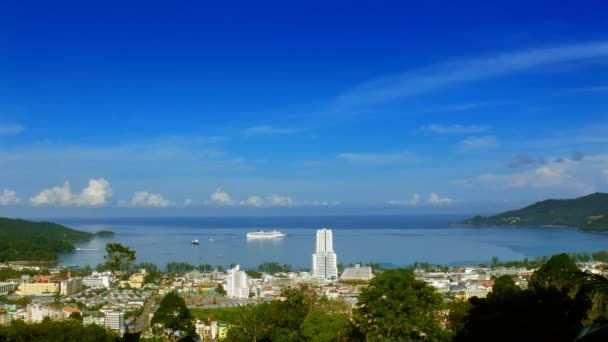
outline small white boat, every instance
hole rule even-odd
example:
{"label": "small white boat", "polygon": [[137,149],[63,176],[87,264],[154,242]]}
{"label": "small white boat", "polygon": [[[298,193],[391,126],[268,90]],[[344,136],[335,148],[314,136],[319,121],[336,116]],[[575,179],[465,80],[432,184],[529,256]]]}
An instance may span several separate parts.
{"label": "small white boat", "polygon": [[198,239],[195,239],[191,241],[191,244],[194,245],[199,245],[199,243],[200,243]]}
{"label": "small white boat", "polygon": [[259,230],[255,232],[250,232],[246,235],[248,239],[274,239],[281,238],[285,237],[285,234],[275,230],[270,232],[267,232]]}

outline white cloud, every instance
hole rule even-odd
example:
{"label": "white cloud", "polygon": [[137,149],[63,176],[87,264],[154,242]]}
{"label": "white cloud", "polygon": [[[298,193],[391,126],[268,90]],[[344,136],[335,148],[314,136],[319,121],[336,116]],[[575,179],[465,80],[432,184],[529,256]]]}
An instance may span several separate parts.
{"label": "white cloud", "polygon": [[89,185],[82,192],[79,196],[76,196],[75,200],[78,206],[101,206],[107,204],[108,199],[112,196],[113,193],[109,182],[103,178],[98,179],[93,179],[89,180]]}
{"label": "white cloud", "polygon": [[16,192],[13,190],[8,189],[4,189],[2,193],[0,195],[0,206],[14,205],[20,203],[21,200],[18,198]]}
{"label": "white cloud", "polygon": [[467,134],[486,132],[489,128],[482,126],[468,125],[470,126],[456,124],[452,125],[431,124],[420,128],[424,131],[428,131],[433,133],[442,134]]}
{"label": "white cloud", "polygon": [[133,194],[131,199],[128,203],[122,202],[123,206],[125,204],[132,207],[152,207],[165,208],[170,206],[171,202],[163,197],[161,194],[150,193],[145,191],[138,191]]}
{"label": "white cloud", "polygon": [[246,129],[245,131],[246,135],[279,135],[292,134],[297,133],[302,131],[301,129],[278,127],[266,125],[257,125],[259,126],[254,126]]}
{"label": "white cloud", "polygon": [[478,137],[468,137],[460,142],[458,146],[463,150],[474,150],[494,148],[499,146],[499,142],[495,136],[482,136]]}
{"label": "white cloud", "polygon": [[192,199],[188,198],[183,201],[182,206],[186,207],[194,205],[194,201]]}
{"label": "white cloud", "polygon": [[65,181],[61,187],[54,187],[43,190],[35,196],[30,198],[30,203],[35,206],[70,206],[87,207],[102,206],[107,204],[109,199],[113,193],[109,182],[103,178],[89,180],[88,186],[82,190],[81,194],[75,194],[71,192],[69,182]]}
{"label": "white cloud", "polygon": [[240,201],[240,205],[258,207],[262,207],[264,204],[264,199],[258,196],[250,196],[245,200]]}
{"label": "white cloud", "polygon": [[217,191],[210,195],[210,199],[215,203],[221,205],[232,205],[235,203],[226,192],[220,189],[217,190]]}
{"label": "white cloud", "polygon": [[277,194],[273,194],[265,198],[271,206],[291,206],[295,203],[294,202],[291,198],[287,196],[282,196]]}
{"label": "white cloud", "polygon": [[22,125],[18,124],[4,124],[0,123],[0,135],[17,135],[23,132],[24,131],[24,127]]}
{"label": "white cloud", "polygon": [[462,60],[432,65],[422,69],[393,74],[366,82],[344,93],[337,100],[333,110],[348,110],[354,107],[378,104],[425,93],[438,89],[463,83],[483,80],[502,76],[554,64],[591,59],[608,56],[608,42],[604,41],[566,45],[509,52],[486,57]]}
{"label": "white cloud", "polygon": [[540,167],[534,169],[511,173],[503,174],[484,174],[472,179],[458,180],[453,184],[470,185],[479,185],[491,188],[498,189],[537,188],[550,188],[566,190],[574,190],[580,193],[584,193],[588,192],[592,189],[601,188],[608,179],[608,154],[588,155],[583,159],[578,161],[569,159],[560,159],[553,157],[547,159],[550,161]]}
{"label": "white cloud", "polygon": [[405,201],[393,200],[387,202],[388,205],[395,206],[417,206],[420,202],[421,198],[420,194],[416,193],[415,193],[410,200]]}
{"label": "white cloud", "polygon": [[427,200],[427,203],[431,205],[438,206],[445,205],[449,205],[453,203],[454,201],[453,199],[446,197],[441,197],[437,194],[433,192],[431,192]]}
{"label": "white cloud", "polygon": [[372,154],[350,153],[342,153],[335,156],[339,159],[347,161],[354,163],[371,164],[389,164],[402,163],[415,162],[416,160],[415,156],[411,153],[407,152],[391,154]]}

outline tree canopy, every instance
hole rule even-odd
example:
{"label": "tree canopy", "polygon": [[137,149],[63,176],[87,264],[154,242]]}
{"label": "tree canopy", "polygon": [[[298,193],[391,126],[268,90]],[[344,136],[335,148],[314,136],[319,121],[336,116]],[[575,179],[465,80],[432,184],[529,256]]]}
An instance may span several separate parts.
{"label": "tree canopy", "polygon": [[445,331],[439,326],[438,313],[442,305],[442,297],[431,287],[427,286],[425,282],[416,280],[411,269],[386,270],[371,280],[369,286],[363,289],[359,298],[358,308],[354,310],[354,322],[365,335],[367,341],[434,341],[444,339]]}
{"label": "tree canopy", "polygon": [[188,336],[193,337],[196,335],[192,316],[185,303],[184,299],[176,293],[170,292],[161,300],[159,308],[155,312],[151,322],[156,332],[161,330],[166,332],[172,336],[177,332],[181,338]]}
{"label": "tree canopy", "polygon": [[119,243],[107,243],[106,246],[106,254],[104,257],[105,261],[104,266],[110,270],[114,273],[120,270],[128,270],[136,258],[135,251],[130,249],[130,248]]}

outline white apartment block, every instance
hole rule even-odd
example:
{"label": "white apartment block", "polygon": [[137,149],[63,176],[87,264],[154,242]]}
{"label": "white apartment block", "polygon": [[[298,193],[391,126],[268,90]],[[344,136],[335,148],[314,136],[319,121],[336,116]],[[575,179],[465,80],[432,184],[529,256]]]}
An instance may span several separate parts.
{"label": "white apartment block", "polygon": [[104,323],[107,329],[109,329],[118,332],[122,335],[125,331],[124,317],[124,313],[122,312],[111,311],[105,313],[105,318]]}
{"label": "white apartment block", "polygon": [[337,260],[337,256],[333,249],[333,232],[329,229],[324,228],[317,230],[316,246],[316,250],[312,257],[312,269],[313,277],[329,280],[333,279],[337,279],[338,275]]}
{"label": "white apartment block", "polygon": [[46,316],[53,320],[60,320],[64,319],[64,315],[62,311],[57,309],[52,308],[38,304],[27,304],[27,321],[32,322],[42,322]]}
{"label": "white apartment block", "polygon": [[82,281],[82,284],[91,288],[110,288],[110,281],[111,275],[109,272],[101,273],[94,272],[91,276],[84,277]]}
{"label": "white apartment block", "polygon": [[239,265],[236,265],[233,269],[229,269],[227,273],[226,282],[227,286],[226,287],[227,296],[233,298],[242,298],[244,299],[249,298],[249,294],[248,279],[247,274],[243,271],[241,271]]}

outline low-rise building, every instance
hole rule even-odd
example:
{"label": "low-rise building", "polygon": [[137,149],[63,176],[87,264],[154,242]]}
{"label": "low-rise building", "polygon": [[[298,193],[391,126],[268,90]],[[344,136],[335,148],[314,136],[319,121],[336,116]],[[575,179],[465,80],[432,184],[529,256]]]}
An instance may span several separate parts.
{"label": "low-rise building", "polygon": [[19,295],[27,296],[30,295],[44,295],[55,294],[59,292],[59,283],[23,283],[25,284],[20,284],[17,291]]}
{"label": "low-rise building", "polygon": [[92,288],[110,288],[110,284],[111,274],[108,272],[103,273],[93,272],[94,273],[90,276],[84,277],[83,280],[83,285]]}
{"label": "low-rise building", "polygon": [[5,295],[15,291],[18,288],[19,284],[15,282],[0,282],[0,295]]}
{"label": "low-rise building", "polygon": [[42,322],[46,316],[47,317],[53,320],[61,320],[65,318],[65,316],[62,310],[55,309],[50,307],[38,304],[27,304],[27,321],[32,322]]}
{"label": "low-rise building", "polygon": [[358,264],[356,264],[355,267],[347,267],[342,273],[339,280],[346,281],[368,281],[373,278],[372,267],[362,267]]}

